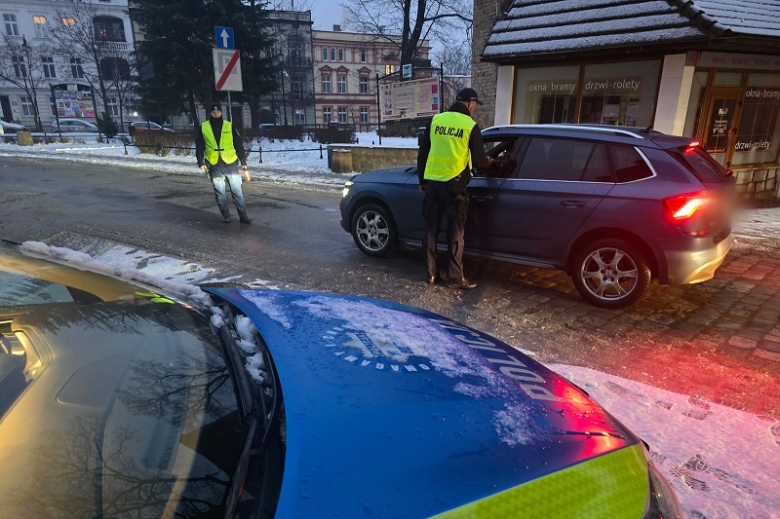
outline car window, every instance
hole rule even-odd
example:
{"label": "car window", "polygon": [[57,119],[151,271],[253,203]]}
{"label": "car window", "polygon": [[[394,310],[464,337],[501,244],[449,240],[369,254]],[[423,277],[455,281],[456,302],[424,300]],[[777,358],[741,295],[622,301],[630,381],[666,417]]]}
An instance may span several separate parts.
{"label": "car window", "polygon": [[594,182],[613,182],[613,181],[606,148],[603,144],[598,144],[593,147],[592,152],[586,164],[582,179],[583,181]]}
{"label": "car window", "polygon": [[677,150],[673,155],[687,166],[696,176],[700,180],[704,182],[723,181],[727,180],[730,176],[729,171],[713,159],[706,151],[699,147],[690,147]]}
{"label": "car window", "polygon": [[475,170],[475,177],[507,178],[514,171],[517,165],[515,158],[517,138],[513,137],[497,138],[484,137],[483,142],[486,155],[497,160],[498,164],[490,167]]}
{"label": "car window", "polygon": [[[599,160],[599,153],[595,153],[596,145],[590,142],[542,137],[535,137],[529,142],[516,178],[565,181],[582,181],[585,172],[591,163],[592,159],[604,161],[603,151]],[[594,163],[593,168],[597,168],[597,163]]]}
{"label": "car window", "polygon": [[632,147],[620,146],[610,146],[611,154],[617,183],[623,183],[653,177],[652,171],[636,149]]}

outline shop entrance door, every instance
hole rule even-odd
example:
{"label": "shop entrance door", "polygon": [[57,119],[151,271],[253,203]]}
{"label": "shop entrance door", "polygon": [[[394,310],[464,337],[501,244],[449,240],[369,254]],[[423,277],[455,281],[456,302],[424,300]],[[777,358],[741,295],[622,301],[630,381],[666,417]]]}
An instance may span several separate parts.
{"label": "shop entrance door", "polygon": [[717,87],[712,89],[704,108],[704,125],[697,130],[697,135],[706,151],[718,162],[729,169],[733,151],[734,139],[736,132],[735,126],[738,121],[737,112],[740,107],[740,88],[727,87]]}

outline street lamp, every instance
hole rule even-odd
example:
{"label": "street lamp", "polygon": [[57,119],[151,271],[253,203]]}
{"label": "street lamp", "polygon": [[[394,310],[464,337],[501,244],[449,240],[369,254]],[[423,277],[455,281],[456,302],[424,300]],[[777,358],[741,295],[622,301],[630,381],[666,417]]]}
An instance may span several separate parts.
{"label": "street lamp", "polygon": [[286,126],[288,125],[286,105],[285,88],[285,82],[284,80],[287,74],[284,68],[284,57],[283,53],[280,53],[281,68],[280,69],[281,87],[283,107],[284,119],[284,125]]}

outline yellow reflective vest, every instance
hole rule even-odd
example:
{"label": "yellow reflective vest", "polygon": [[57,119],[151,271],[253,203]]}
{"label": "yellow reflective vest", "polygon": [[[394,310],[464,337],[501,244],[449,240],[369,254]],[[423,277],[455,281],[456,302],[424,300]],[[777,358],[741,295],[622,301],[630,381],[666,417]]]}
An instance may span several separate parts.
{"label": "yellow reflective vest", "polygon": [[469,141],[471,132],[476,123],[470,116],[456,112],[444,112],[434,116],[431,123],[430,134],[431,147],[428,155],[424,175],[424,179],[443,182],[453,179],[466,169],[471,167],[471,159],[469,147]]}
{"label": "yellow reflective vest", "polygon": [[233,164],[238,158],[233,140],[232,122],[223,120],[222,125],[220,143],[218,146],[210,121],[208,120],[201,124],[201,129],[205,144],[205,158],[206,162],[212,165],[216,165],[220,157],[226,164]]}

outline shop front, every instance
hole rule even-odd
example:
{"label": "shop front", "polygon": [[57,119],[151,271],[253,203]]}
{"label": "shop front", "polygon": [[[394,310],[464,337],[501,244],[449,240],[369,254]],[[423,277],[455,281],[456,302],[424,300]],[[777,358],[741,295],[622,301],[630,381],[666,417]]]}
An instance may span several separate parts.
{"label": "shop front", "polygon": [[[741,191],[751,195],[776,191],[778,187],[778,164],[780,145],[780,56],[772,56],[690,51],[684,57],[684,65],[675,81],[662,81],[662,75],[675,74],[664,68],[664,58],[591,64],[560,65],[541,67],[514,67],[511,122],[519,124],[581,123],[652,128],[673,128],[676,122],[663,119],[682,117],[676,126],[680,134],[699,140],[704,148],[720,163],[735,172]],[[665,88],[690,94],[686,98],[678,94],[683,110],[661,110],[659,104],[671,98]]]}

